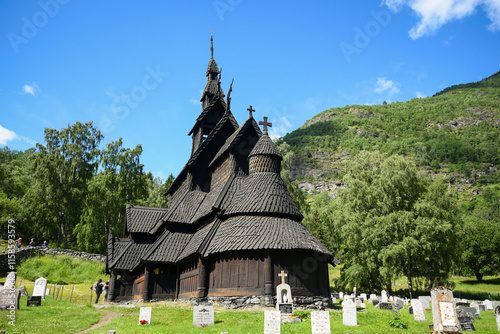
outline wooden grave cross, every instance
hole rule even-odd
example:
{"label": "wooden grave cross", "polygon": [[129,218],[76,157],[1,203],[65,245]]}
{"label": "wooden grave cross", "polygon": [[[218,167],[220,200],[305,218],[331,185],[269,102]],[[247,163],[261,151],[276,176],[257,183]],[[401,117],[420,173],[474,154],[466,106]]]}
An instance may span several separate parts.
{"label": "wooden grave cross", "polygon": [[281,284],[285,284],[285,277],[287,277],[287,274],[282,270],[280,274],[278,274],[279,278],[280,276],[282,281]]}

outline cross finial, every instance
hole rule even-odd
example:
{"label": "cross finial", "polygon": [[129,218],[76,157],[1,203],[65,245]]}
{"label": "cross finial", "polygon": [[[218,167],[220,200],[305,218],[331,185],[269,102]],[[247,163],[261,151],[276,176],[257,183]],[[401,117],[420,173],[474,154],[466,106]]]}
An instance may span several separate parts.
{"label": "cross finial", "polygon": [[282,281],[281,284],[285,284],[285,277],[287,277],[287,275],[282,269],[280,274],[278,274],[279,278],[280,276]]}
{"label": "cross finial", "polygon": [[253,114],[252,113],[256,111],[252,108],[252,105],[250,105],[249,108],[246,109],[249,111],[249,117],[252,117]]}
{"label": "cross finial", "polygon": [[259,121],[259,125],[263,125],[263,133],[267,135],[268,133],[268,131],[267,126],[272,127],[272,123],[268,122],[267,121],[268,117],[265,116],[263,117],[264,121]]}
{"label": "cross finial", "polygon": [[213,28],[211,28],[211,58],[213,58],[213,37],[212,32],[213,34]]}

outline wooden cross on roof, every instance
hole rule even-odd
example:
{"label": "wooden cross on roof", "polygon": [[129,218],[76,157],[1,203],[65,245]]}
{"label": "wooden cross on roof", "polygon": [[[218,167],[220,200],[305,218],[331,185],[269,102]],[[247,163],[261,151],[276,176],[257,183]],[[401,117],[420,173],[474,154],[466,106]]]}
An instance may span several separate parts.
{"label": "wooden cross on roof", "polygon": [[246,109],[249,111],[249,116],[252,117],[253,115],[252,113],[256,111],[252,108],[252,105],[250,105],[249,108]]}
{"label": "wooden cross on roof", "polygon": [[263,133],[267,135],[268,134],[268,130],[267,126],[272,127],[272,123],[268,122],[267,121],[268,117],[265,116],[263,117],[264,121],[259,121],[259,125],[263,125]]}
{"label": "wooden cross on roof", "polygon": [[282,269],[280,274],[278,274],[279,278],[280,276],[282,281],[281,284],[285,284],[285,277],[287,277],[287,275]]}

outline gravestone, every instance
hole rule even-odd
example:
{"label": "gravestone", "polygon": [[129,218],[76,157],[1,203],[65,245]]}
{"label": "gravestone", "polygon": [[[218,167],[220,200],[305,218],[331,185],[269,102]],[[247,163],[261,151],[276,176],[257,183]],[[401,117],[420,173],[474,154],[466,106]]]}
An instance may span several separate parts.
{"label": "gravestone", "polygon": [[46,291],[47,281],[45,278],[41,277],[35,281],[35,283],[33,293],[32,295],[35,296],[41,296],[44,298]]}
{"label": "gravestone", "polygon": [[413,310],[413,306],[410,305],[408,308],[408,314],[414,314]]}
{"label": "gravestone", "polygon": [[42,298],[41,296],[28,296],[27,301],[27,306],[41,306],[41,302]]}
{"label": "gravestone", "polygon": [[362,293],[361,295],[360,293],[360,296],[363,300],[364,301],[368,299],[367,296],[367,294],[366,293]]}
{"label": "gravestone", "polygon": [[332,294],[331,292],[331,296],[332,300],[334,298],[339,299],[340,297],[338,292],[333,292]]}
{"label": "gravestone", "polygon": [[421,302],[417,299],[412,299],[411,302],[413,311],[414,319],[414,320],[419,321],[427,321],[425,317],[425,315]]}
{"label": "gravestone", "polygon": [[207,306],[200,305],[196,305],[198,306],[194,306],[193,313],[193,324],[194,326],[203,327],[211,325],[214,325],[214,309],[213,305],[205,305]]}
{"label": "gravestone", "polygon": [[5,288],[1,290],[0,291],[0,309],[8,309],[10,310],[19,309],[19,307],[20,293],[18,289],[9,289]]}
{"label": "gravestone", "polygon": [[427,296],[419,296],[418,298],[421,303],[424,310],[430,310],[430,307],[431,297]]}
{"label": "gravestone", "polygon": [[491,310],[493,310],[493,305],[492,301],[488,300],[484,300],[483,303],[484,306],[485,304],[486,311]]}
{"label": "gravestone", "polygon": [[343,292],[339,292],[339,299],[344,299],[344,293]]}
{"label": "gravestone", "polygon": [[478,312],[477,314],[477,309],[473,307],[468,307],[460,305],[461,306],[457,306],[457,309],[461,309],[466,312],[467,312],[473,316],[474,318],[478,318],[479,316]]}
{"label": "gravestone", "polygon": [[404,308],[405,303],[403,299],[396,297],[395,296],[394,303],[398,305],[400,309]]}
{"label": "gravestone", "polygon": [[329,334],[331,333],[330,324],[330,319],[329,312],[327,311],[313,311],[312,313],[311,311],[311,316],[312,334],[320,334],[322,333]]}
{"label": "gravestone", "polygon": [[362,299],[360,298],[355,298],[355,301],[356,307],[361,307],[362,301]]}
{"label": "gravestone", "polygon": [[439,332],[458,332],[460,329],[460,327],[456,313],[453,295],[452,291],[444,287],[439,287],[431,290],[432,305],[433,317],[433,330]]}
{"label": "gravestone", "polygon": [[109,330],[107,334],[116,334],[116,330]]}
{"label": "gravestone", "polygon": [[347,326],[356,326],[358,325],[357,320],[357,312],[355,302],[354,304],[351,300],[347,300],[342,303],[343,311],[343,324]]}
{"label": "gravestone", "polygon": [[280,333],[281,317],[280,313],[279,311],[269,310],[265,310],[264,313],[265,317],[264,322],[264,334],[271,334]]}
{"label": "gravestone", "polygon": [[276,306],[278,311],[280,311],[282,315],[288,316],[289,315],[293,315],[293,301],[291,291],[291,289],[289,285],[285,283],[285,278],[287,275],[283,270],[278,275],[282,280],[281,284],[278,285],[276,289],[277,299],[277,304]]}
{"label": "gravestone", "polygon": [[475,331],[474,324],[473,326],[474,319],[474,315],[470,314],[471,313],[467,312],[462,309],[457,307],[456,312],[460,327],[462,331]]}
{"label": "gravestone", "polygon": [[28,296],[28,294],[25,286],[23,285],[19,287],[19,290],[21,294],[21,296]]}
{"label": "gravestone", "polygon": [[4,289],[15,289],[16,277],[17,279],[17,273],[15,272],[9,272],[5,280]]}
{"label": "gravestone", "polygon": [[378,299],[374,299],[372,300],[371,301],[372,305],[375,307],[379,304],[379,300]]}
{"label": "gravestone", "polygon": [[152,315],[152,307],[141,307],[140,310],[139,320],[139,324],[143,324],[142,322],[146,322],[144,324],[146,324],[151,325]]}
{"label": "gravestone", "polygon": [[479,305],[480,305],[479,303],[474,301],[475,302],[471,302],[470,305],[471,308],[475,308],[476,312],[474,313],[477,314],[479,318],[480,316],[480,309]]}
{"label": "gravestone", "polygon": [[388,302],[387,293],[385,290],[382,290],[381,295],[381,303],[386,303]]}
{"label": "gravestone", "polygon": [[338,303],[337,302],[337,298],[333,297],[332,297],[331,301],[332,299],[332,304]]}
{"label": "gravestone", "polygon": [[50,295],[50,290],[48,287],[45,292],[45,295]]}
{"label": "gravestone", "polygon": [[385,302],[381,302],[374,307],[381,310],[393,310],[393,304],[391,303]]}
{"label": "gravestone", "polygon": [[370,294],[370,298],[368,299],[378,299],[376,294]]}
{"label": "gravestone", "polygon": [[495,305],[494,311],[495,319],[496,317],[497,330],[500,331],[500,305],[496,306]]}

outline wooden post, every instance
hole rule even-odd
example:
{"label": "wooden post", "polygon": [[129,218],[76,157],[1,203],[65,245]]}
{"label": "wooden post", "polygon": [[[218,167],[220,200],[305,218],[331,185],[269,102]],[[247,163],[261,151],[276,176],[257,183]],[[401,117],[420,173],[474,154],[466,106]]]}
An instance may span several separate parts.
{"label": "wooden post", "polygon": [[272,295],[273,291],[273,268],[271,256],[268,254],[264,259],[265,282],[265,295]]}
{"label": "wooden post", "polygon": [[208,289],[207,288],[207,265],[208,259],[202,259],[200,256],[199,260],[199,264],[198,289],[198,297],[201,298],[206,297]]}
{"label": "wooden post", "polygon": [[70,296],[70,298],[69,302],[71,303],[72,299],[72,297],[74,289],[74,285],[73,284]]}
{"label": "wooden post", "polygon": [[59,301],[62,301],[63,294],[64,290],[64,286],[62,284],[61,289],[61,295]]}
{"label": "wooden post", "polygon": [[91,286],[90,290],[91,294],[90,292],[90,306],[92,306],[92,301],[93,289]]}
{"label": "wooden post", "polygon": [[108,301],[113,301],[115,296],[114,297],[114,293],[116,278],[116,271],[112,269],[111,274],[110,281],[108,289]]}
{"label": "wooden post", "polygon": [[150,265],[148,262],[145,266],[145,273],[144,280],[143,285],[144,283],[143,289],[143,293],[142,298],[144,301],[149,300],[149,288],[150,270]]}
{"label": "wooden post", "polygon": [[176,289],[175,296],[174,300],[176,300],[178,299],[179,291],[180,272],[180,267],[181,266],[177,265],[177,269],[176,282]]}
{"label": "wooden post", "polygon": [[56,284],[53,284],[53,286],[52,291],[53,289],[52,293],[53,292],[52,296],[54,299],[55,294]]}

